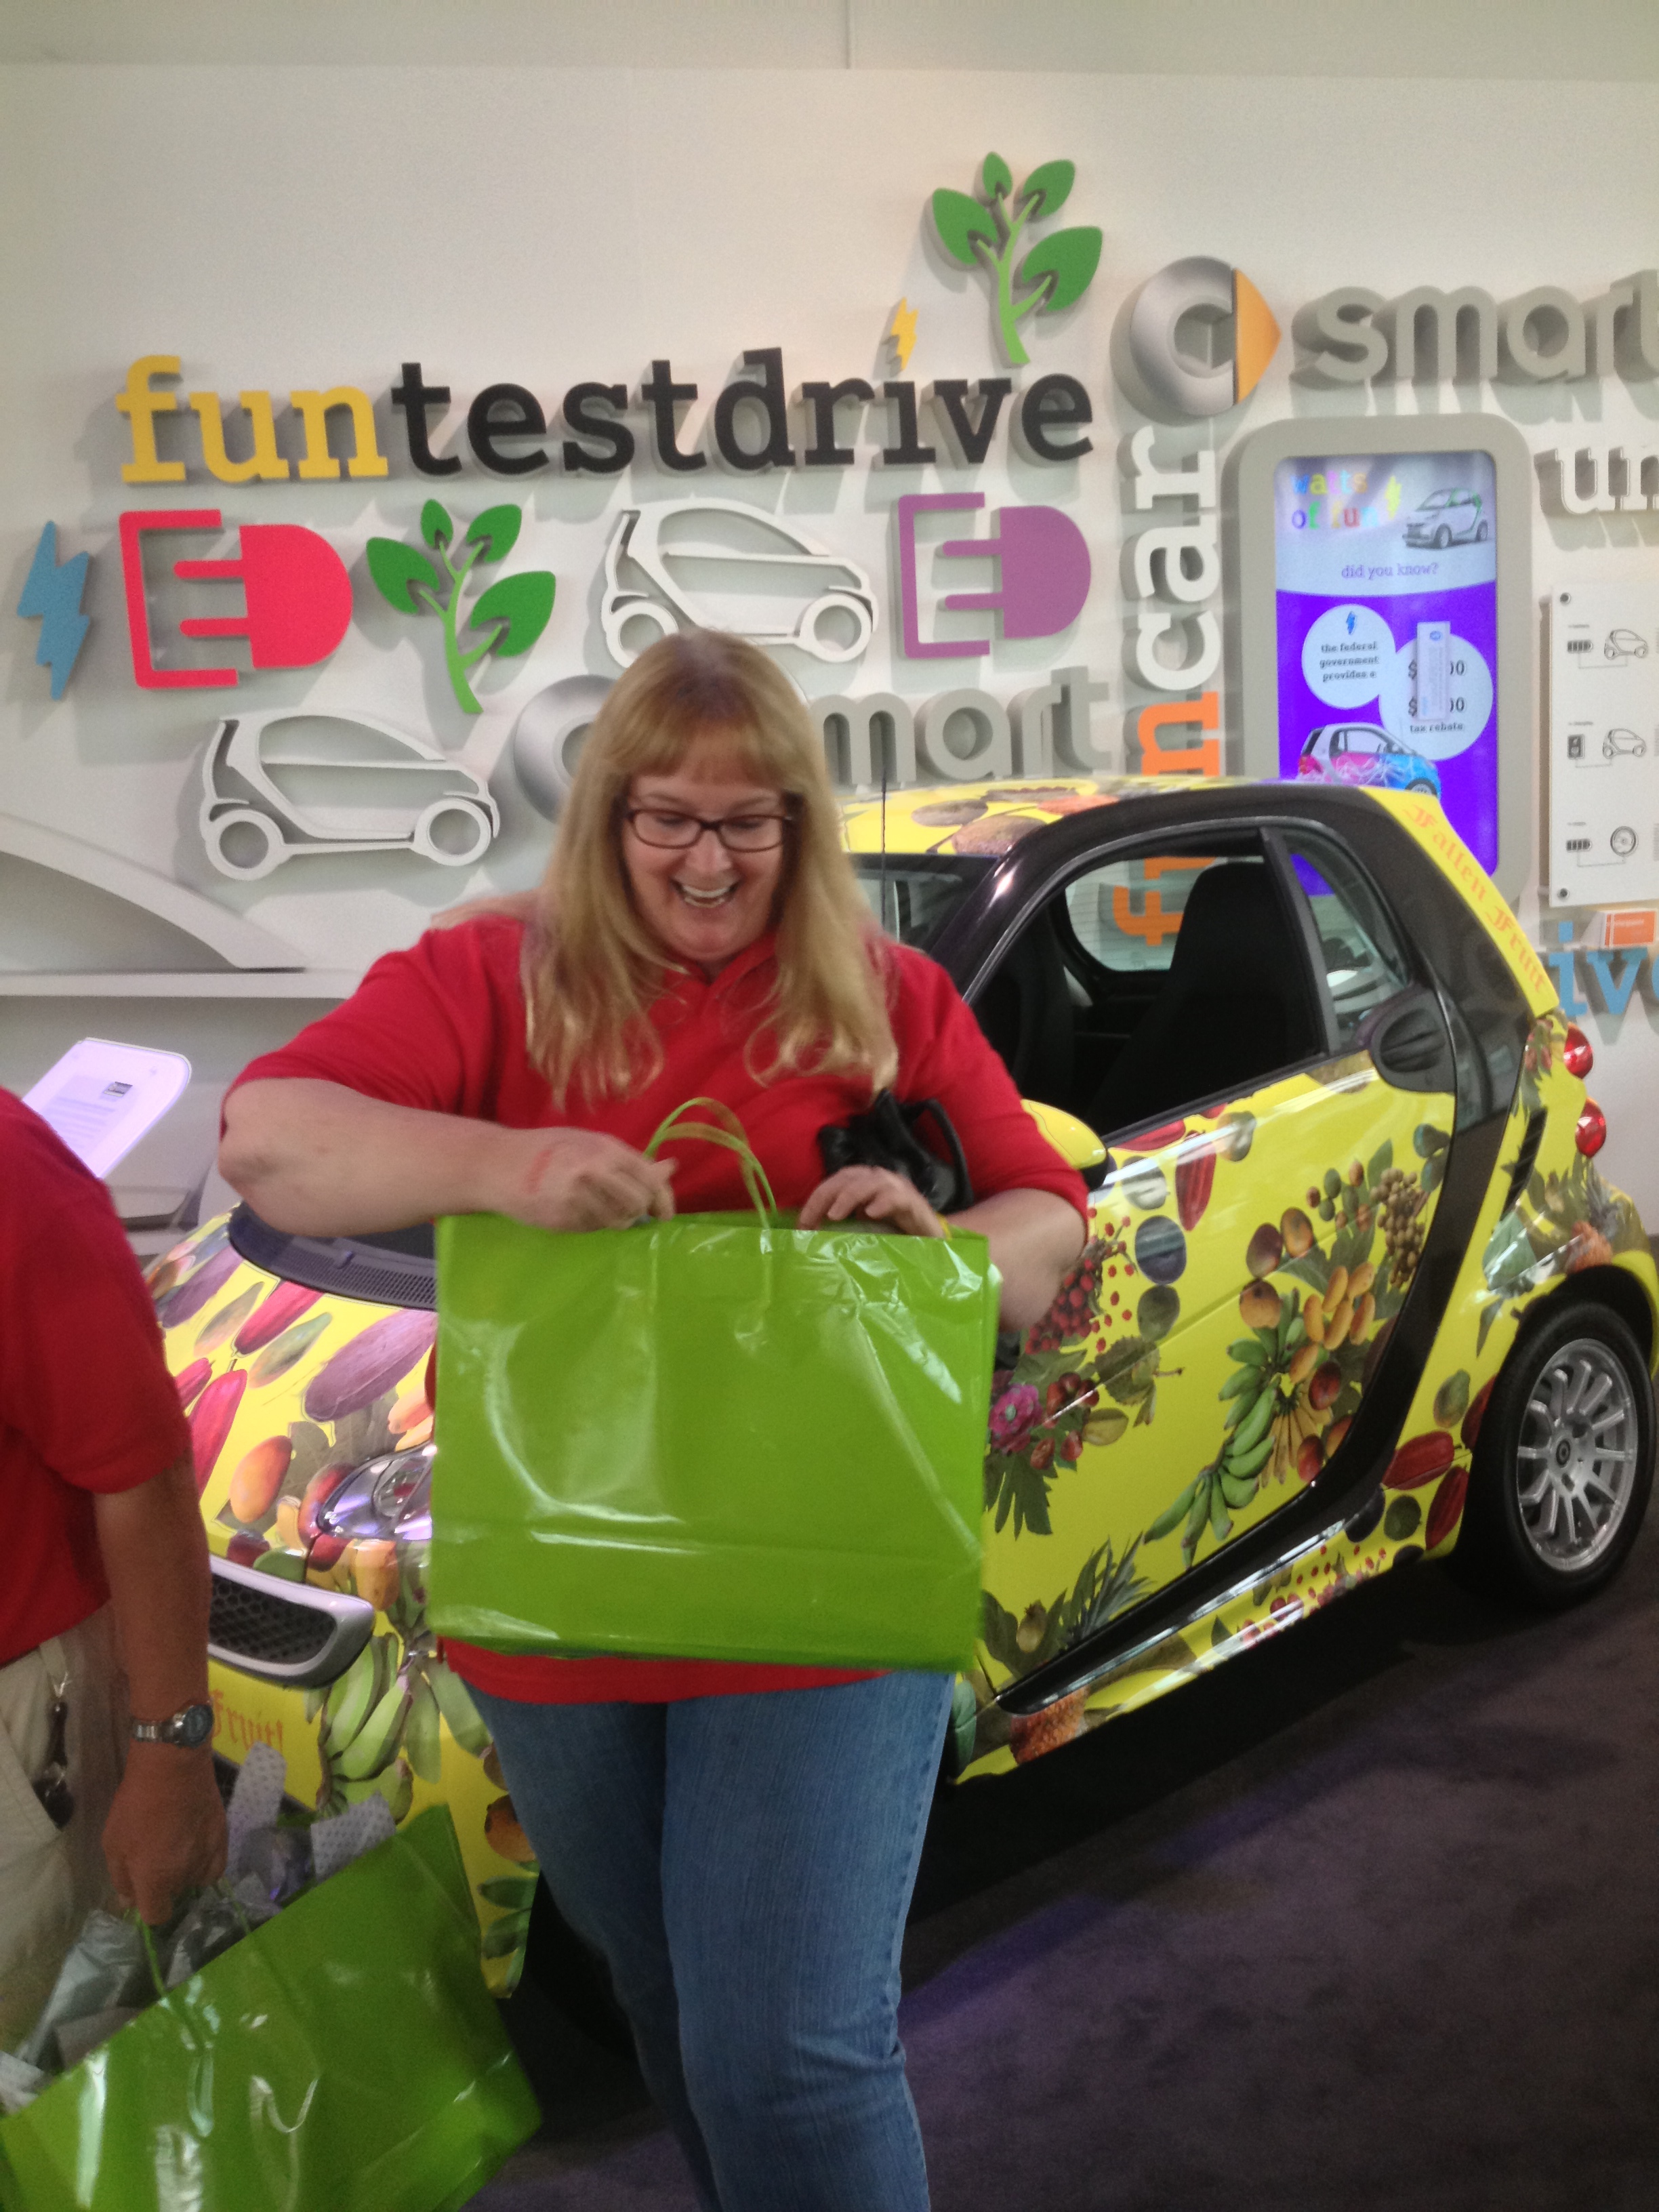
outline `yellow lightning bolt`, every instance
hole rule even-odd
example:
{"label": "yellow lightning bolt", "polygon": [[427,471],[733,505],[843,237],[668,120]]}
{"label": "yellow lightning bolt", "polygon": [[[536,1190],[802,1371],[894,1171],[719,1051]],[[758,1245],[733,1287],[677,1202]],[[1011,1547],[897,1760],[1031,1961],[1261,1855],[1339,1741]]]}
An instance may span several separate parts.
{"label": "yellow lightning bolt", "polygon": [[902,298],[895,309],[885,336],[893,347],[898,367],[902,372],[906,367],[915,343],[918,320],[917,312],[909,308],[907,298]]}
{"label": "yellow lightning bolt", "polygon": [[1383,503],[1386,513],[1391,520],[1398,511],[1401,499],[1401,489],[1397,477],[1391,475],[1385,488],[1383,497]]}

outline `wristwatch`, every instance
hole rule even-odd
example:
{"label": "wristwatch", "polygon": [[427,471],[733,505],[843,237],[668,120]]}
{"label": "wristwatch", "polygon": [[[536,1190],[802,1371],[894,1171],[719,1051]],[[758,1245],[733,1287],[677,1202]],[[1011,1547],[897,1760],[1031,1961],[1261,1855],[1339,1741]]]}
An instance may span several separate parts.
{"label": "wristwatch", "polygon": [[131,1722],[130,1732],[134,1741],[164,1742],[187,1748],[197,1748],[206,1743],[213,1733],[215,1717],[212,1705],[195,1702],[159,1723]]}

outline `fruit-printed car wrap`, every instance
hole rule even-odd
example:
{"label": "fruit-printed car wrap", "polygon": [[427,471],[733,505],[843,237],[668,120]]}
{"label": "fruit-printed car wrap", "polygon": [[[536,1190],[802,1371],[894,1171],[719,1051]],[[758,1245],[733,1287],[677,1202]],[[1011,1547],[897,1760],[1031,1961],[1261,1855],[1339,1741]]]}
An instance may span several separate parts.
{"label": "fruit-printed car wrap", "polygon": [[[215,1751],[238,1762],[253,1741],[268,1741],[286,1759],[289,1791],[309,1809],[337,1811],[374,1792],[384,1796],[398,1822],[436,1800],[450,1804],[480,1913],[487,1973],[504,1990],[516,1976],[536,1875],[485,1730],[464,1684],[443,1663],[424,1619],[424,1553],[434,1425],[426,1380],[436,1328],[431,1310],[385,1305],[279,1279],[235,1248],[222,1218],[173,1248],[147,1277],[191,1429],[198,1486],[216,1565],[210,1688],[216,1717]],[[341,1658],[339,1671],[301,1688],[282,1676],[324,1674]]]}
{"label": "fruit-printed car wrap", "polygon": [[[946,1763],[959,1778],[1025,1761],[1275,1634],[1384,1569],[1451,1549],[1464,1526],[1484,1423],[1512,1402],[1543,1312],[1583,1311],[1623,1340],[1645,1392],[1659,1331],[1659,1284],[1634,1207],[1597,1172],[1582,1071],[1589,1056],[1510,910],[1432,803],[1418,794],[1165,780],[1018,782],[904,793],[847,806],[844,834],[872,908],[951,971],[1050,1137],[1091,1183],[1090,1236],[1046,1316],[1001,1341],[988,1424],[982,1641],[957,1692]],[[213,1685],[222,1753],[266,1737],[285,1752],[295,1794],[328,1806],[379,1790],[399,1817],[441,1796],[452,1804],[479,1900],[489,1972],[499,1989],[516,1976],[536,1875],[486,1733],[424,1624],[423,1582],[434,1419],[427,1376],[434,1297],[429,1240],[285,1238],[243,1210],[186,1239],[151,1271],[171,1363],[189,1412],[216,1569]],[[1174,1019],[1215,912],[1243,896],[1267,936],[1218,953],[1246,963],[1212,1013],[1255,988],[1289,1026],[1272,1046],[1236,1023],[1241,1080],[1215,1081],[1212,1055],[1179,1097],[1127,1097],[1150,1063],[1194,1042]],[[1651,1413],[1606,1412],[1607,1375],[1556,1425],[1581,1440],[1562,1473],[1528,1431],[1528,1495],[1559,1489],[1569,1534],[1606,1462],[1632,1538],[1646,1497]]]}

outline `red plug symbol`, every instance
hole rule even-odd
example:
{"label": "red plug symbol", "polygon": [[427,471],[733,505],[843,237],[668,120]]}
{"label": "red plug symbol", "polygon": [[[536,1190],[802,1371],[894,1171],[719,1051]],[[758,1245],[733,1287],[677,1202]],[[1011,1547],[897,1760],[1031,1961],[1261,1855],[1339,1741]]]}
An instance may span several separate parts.
{"label": "red plug symbol", "polygon": [[[254,668],[297,667],[316,664],[335,651],[350,623],[353,597],[348,571],[333,548],[318,534],[299,525],[243,525],[240,560],[175,562],[173,572],[183,580],[241,580],[246,611],[240,617],[185,619],[178,625],[182,635],[193,637],[247,636]],[[235,668],[157,669],[153,659],[143,566],[143,533],[157,530],[222,530],[219,510],[157,511],[125,512],[118,523],[135,679],[142,688],[195,688],[236,685],[240,677]]]}

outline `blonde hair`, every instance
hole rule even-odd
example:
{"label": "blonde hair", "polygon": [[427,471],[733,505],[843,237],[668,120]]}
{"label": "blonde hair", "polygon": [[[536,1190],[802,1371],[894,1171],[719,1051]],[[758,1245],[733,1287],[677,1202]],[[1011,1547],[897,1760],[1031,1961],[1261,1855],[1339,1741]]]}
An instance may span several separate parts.
{"label": "blonde hair", "polygon": [[774,921],[777,933],[775,979],[745,1056],[766,1036],[771,1048],[762,1080],[800,1068],[863,1071],[873,1092],[891,1081],[897,1065],[873,922],[841,841],[839,817],[821,745],[802,699],[777,667],[758,649],[726,633],[700,631],[667,635],[642,653],[605,700],[581,752],[526,939],[529,1051],[562,1105],[574,1076],[587,1097],[625,1096],[650,1080],[662,1065],[662,1052],[647,1012],[674,963],[636,911],[623,855],[623,812],[635,776],[676,772],[697,739],[719,738],[746,775],[781,793],[791,806]]}

